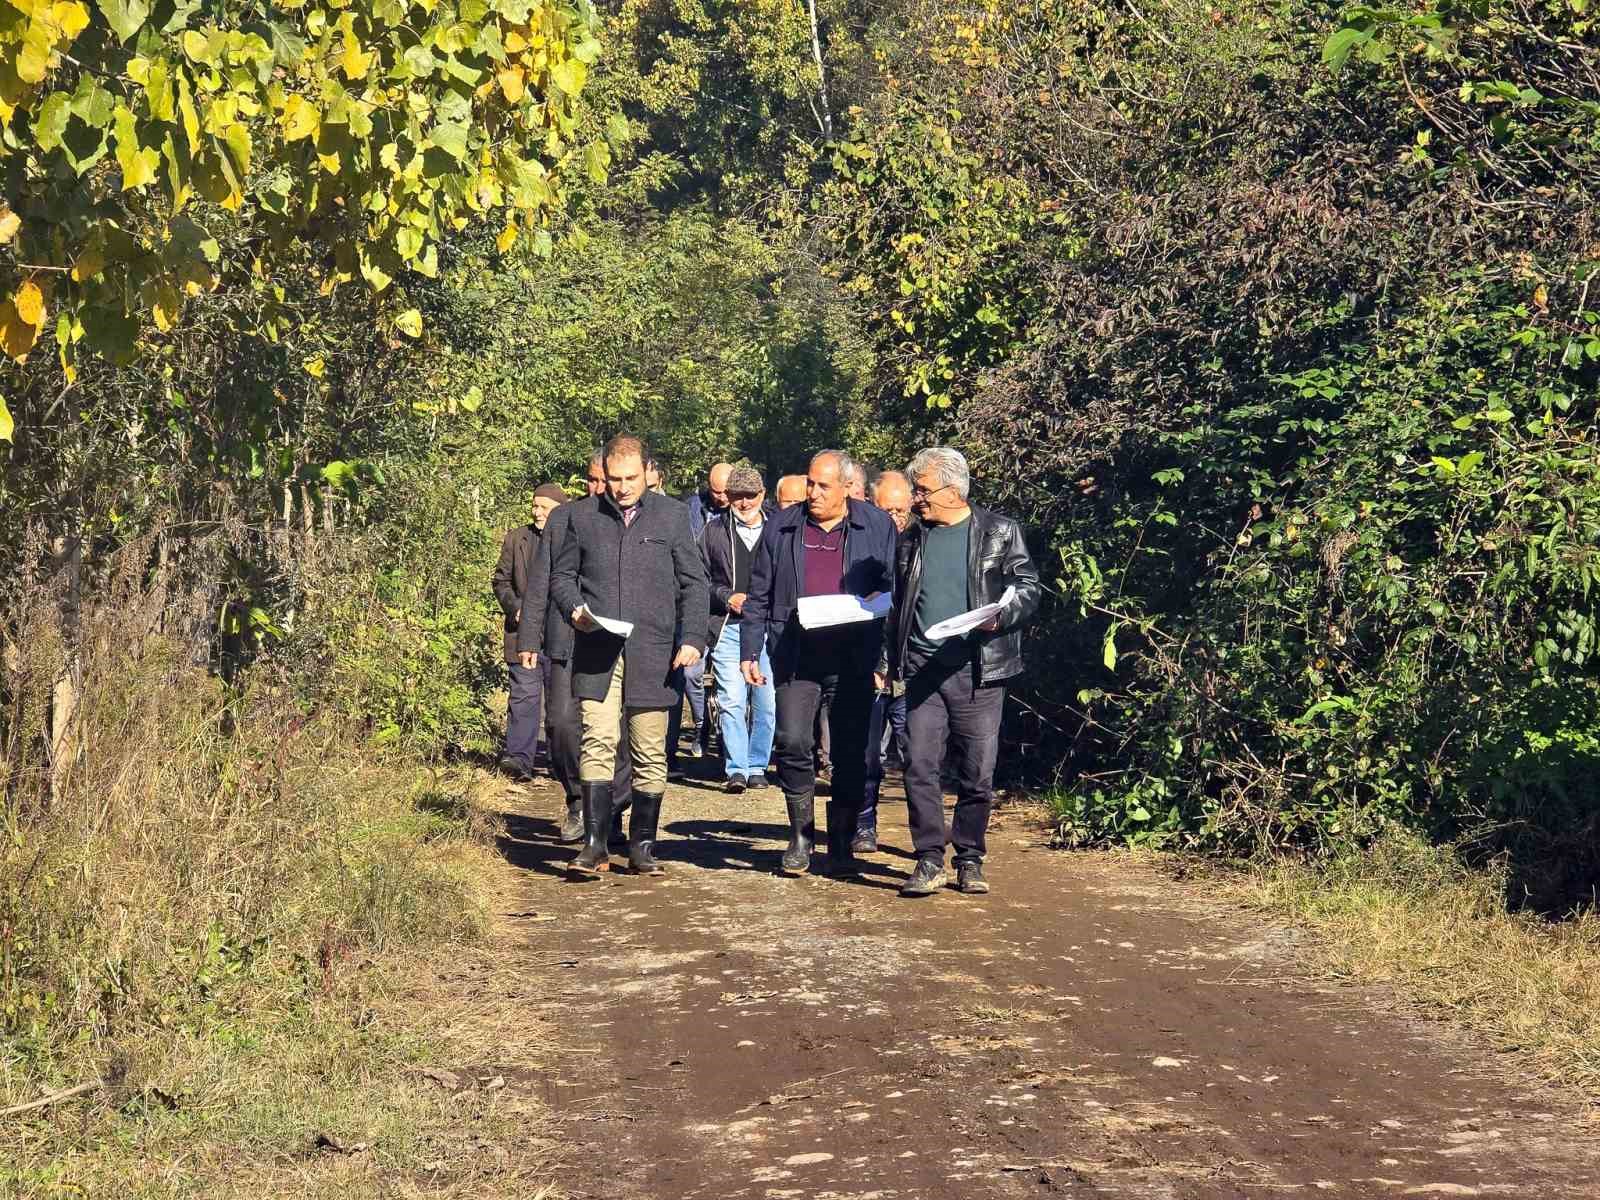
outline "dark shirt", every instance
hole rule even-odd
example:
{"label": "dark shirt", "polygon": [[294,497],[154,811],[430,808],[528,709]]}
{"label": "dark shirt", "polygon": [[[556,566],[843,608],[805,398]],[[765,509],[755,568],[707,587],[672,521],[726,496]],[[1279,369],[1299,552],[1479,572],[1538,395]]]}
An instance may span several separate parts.
{"label": "dark shirt", "polygon": [[803,554],[804,578],[801,596],[833,595],[843,593],[844,553],[847,522],[842,520],[830,531],[825,531],[809,517],[801,528]]}
{"label": "dark shirt", "polygon": [[925,662],[929,659],[946,664],[957,664],[968,656],[970,649],[964,638],[956,637],[934,642],[923,637],[923,630],[970,609],[968,571],[969,536],[972,523],[969,518],[954,525],[927,525],[924,530],[924,544],[921,576],[914,621],[909,640],[911,657]]}

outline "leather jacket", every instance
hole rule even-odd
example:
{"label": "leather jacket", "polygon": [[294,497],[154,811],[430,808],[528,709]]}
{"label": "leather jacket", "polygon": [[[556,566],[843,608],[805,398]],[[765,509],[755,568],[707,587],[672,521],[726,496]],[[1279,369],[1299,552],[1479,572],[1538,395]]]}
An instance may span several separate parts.
{"label": "leather jacket", "polygon": [[[978,661],[980,685],[998,682],[1022,672],[1021,627],[1029,621],[1037,609],[1041,594],[1039,573],[1029,554],[1020,526],[1012,519],[973,505],[968,543],[968,591],[973,608],[999,601],[1007,587],[1014,587],[1017,595],[1001,612],[999,630],[992,633],[976,632],[966,635]],[[895,586],[896,604],[885,626],[885,661],[892,678],[901,678],[920,591],[924,531],[921,525],[911,525],[901,536],[896,552]]]}

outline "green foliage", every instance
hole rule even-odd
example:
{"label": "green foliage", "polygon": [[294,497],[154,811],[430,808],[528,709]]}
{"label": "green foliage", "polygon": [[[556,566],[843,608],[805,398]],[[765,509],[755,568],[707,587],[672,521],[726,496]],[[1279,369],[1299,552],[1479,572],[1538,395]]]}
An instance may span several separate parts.
{"label": "green foliage", "polygon": [[937,3],[907,8],[908,42],[884,63],[885,88],[841,149],[830,234],[838,271],[862,302],[879,350],[879,411],[914,420],[906,394],[953,406],[919,418],[922,428],[965,444],[993,499],[1034,520],[1063,565],[1052,631],[1037,639],[1035,711],[1077,735],[1056,804],[1067,839],[1163,841],[1232,849],[1363,839],[1397,821],[1447,835],[1487,826],[1484,843],[1557,868],[1529,881],[1536,903],[1559,902],[1594,872],[1596,557],[1600,506],[1592,437],[1600,393],[1600,316],[1592,295],[1600,188],[1600,61],[1581,5],[1439,6],[1405,12],[1356,7],[1330,32],[1316,6],[1260,11],[1173,2],[1143,13],[1044,0],[1019,6],[977,5],[952,24]]}

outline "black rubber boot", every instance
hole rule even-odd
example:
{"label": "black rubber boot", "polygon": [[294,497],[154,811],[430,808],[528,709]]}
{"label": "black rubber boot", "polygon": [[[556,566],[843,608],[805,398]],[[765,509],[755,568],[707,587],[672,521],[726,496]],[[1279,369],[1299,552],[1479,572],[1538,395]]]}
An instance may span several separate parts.
{"label": "black rubber boot", "polygon": [[791,877],[804,875],[809,869],[811,855],[816,836],[814,794],[809,792],[799,795],[785,795],[790,826],[790,842],[781,859],[778,873]]}
{"label": "black rubber boot", "polygon": [[585,844],[569,865],[569,873],[581,877],[592,877],[609,870],[610,863],[606,837],[611,821],[611,784],[607,783],[581,783]]}
{"label": "black rubber boot", "polygon": [[566,812],[558,833],[558,841],[562,844],[574,844],[584,840],[584,830],[583,807],[581,794],[566,797]]}
{"label": "black rubber boot", "polygon": [[852,847],[856,836],[859,811],[842,803],[830,802],[827,807],[828,829],[828,857],[825,869],[830,877],[846,877],[859,874],[862,865],[854,856]]}
{"label": "black rubber boot", "polygon": [[628,837],[624,825],[624,814],[634,802],[631,791],[629,796],[622,799],[620,803],[613,803],[608,839],[608,843],[611,849],[621,851],[627,849]]}
{"label": "black rubber boot", "polygon": [[636,874],[657,876],[666,874],[665,866],[653,857],[652,850],[656,838],[663,795],[635,792],[633,799],[632,815],[630,819],[628,857],[630,870]]}

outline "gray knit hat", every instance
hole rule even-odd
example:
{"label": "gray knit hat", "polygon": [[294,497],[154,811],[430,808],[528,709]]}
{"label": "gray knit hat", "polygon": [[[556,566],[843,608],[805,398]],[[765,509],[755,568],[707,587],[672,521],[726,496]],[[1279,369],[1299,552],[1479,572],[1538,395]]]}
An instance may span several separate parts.
{"label": "gray knit hat", "polygon": [[739,465],[733,468],[729,475],[725,490],[729,493],[759,493],[765,490],[761,475],[753,466]]}

